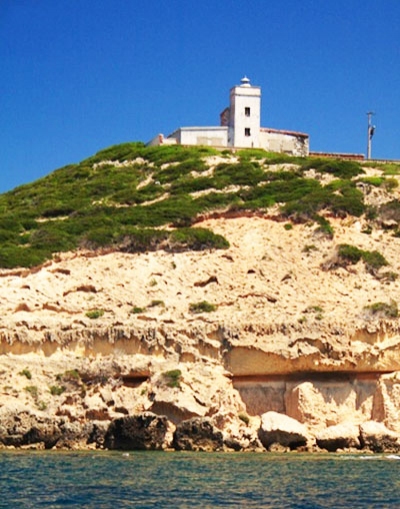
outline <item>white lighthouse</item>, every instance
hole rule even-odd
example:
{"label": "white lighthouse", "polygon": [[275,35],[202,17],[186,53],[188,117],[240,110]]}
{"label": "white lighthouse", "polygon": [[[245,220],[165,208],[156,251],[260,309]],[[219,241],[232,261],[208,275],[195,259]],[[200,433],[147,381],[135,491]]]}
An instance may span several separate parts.
{"label": "white lighthouse", "polygon": [[249,147],[260,148],[260,121],[261,99],[261,88],[257,86],[251,86],[249,78],[245,77],[241,81],[241,85],[232,87],[230,91],[230,100],[228,130],[228,146],[251,148]]}
{"label": "white lighthouse", "polygon": [[206,126],[180,127],[166,137],[161,133],[148,142],[148,145],[168,145],[177,144],[189,146],[193,145],[212,146],[218,148],[228,147],[233,149],[238,148],[261,148],[271,152],[284,153],[301,156],[307,156],[309,152],[309,136],[305,133],[261,127],[261,88],[257,86],[252,86],[248,77],[243,77],[239,86],[238,84],[230,89],[230,98],[229,107],[225,108],[220,115],[220,126]]}

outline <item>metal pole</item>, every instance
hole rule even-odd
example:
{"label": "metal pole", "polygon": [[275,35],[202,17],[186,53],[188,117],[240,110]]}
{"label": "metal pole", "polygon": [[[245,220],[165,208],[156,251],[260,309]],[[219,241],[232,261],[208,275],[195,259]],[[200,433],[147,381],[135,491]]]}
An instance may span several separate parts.
{"label": "metal pole", "polygon": [[372,137],[375,129],[371,122],[371,118],[373,114],[375,113],[371,111],[367,113],[368,120],[367,143],[367,160],[371,159],[371,153]]}

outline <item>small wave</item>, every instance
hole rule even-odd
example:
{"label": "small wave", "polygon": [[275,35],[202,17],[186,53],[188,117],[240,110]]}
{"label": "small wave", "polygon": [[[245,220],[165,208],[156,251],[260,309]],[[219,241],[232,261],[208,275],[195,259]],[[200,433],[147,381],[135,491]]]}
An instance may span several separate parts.
{"label": "small wave", "polygon": [[395,460],[400,460],[400,456],[398,455],[392,454],[387,456],[386,455],[386,459]]}

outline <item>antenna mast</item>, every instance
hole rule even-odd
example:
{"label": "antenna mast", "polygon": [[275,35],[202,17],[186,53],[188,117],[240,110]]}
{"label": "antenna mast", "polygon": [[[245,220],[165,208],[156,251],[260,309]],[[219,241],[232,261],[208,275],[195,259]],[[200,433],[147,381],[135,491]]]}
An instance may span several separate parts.
{"label": "antenna mast", "polygon": [[371,119],[374,114],[375,116],[375,113],[371,111],[370,110],[367,114],[368,120],[368,128],[367,149],[367,160],[371,159],[372,138],[374,134],[376,127],[376,126],[371,123]]}

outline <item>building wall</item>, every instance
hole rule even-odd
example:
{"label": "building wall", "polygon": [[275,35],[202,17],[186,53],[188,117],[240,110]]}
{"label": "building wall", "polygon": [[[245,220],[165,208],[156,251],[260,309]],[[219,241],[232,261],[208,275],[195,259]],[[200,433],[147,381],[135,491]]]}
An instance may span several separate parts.
{"label": "building wall", "polygon": [[261,129],[260,134],[260,147],[270,152],[285,153],[296,156],[308,156],[309,152],[309,140],[308,136],[301,133],[289,132],[267,129]]}
{"label": "building wall", "polygon": [[154,146],[167,145],[177,144],[177,140],[173,138],[165,138],[163,134],[159,134],[156,136],[145,145],[148,146]]}
{"label": "building wall", "polygon": [[254,87],[247,84],[233,87],[230,92],[229,131],[228,145],[236,147],[252,147],[256,148],[260,147],[260,119],[261,97],[261,91],[260,87]]}
{"label": "building wall", "polygon": [[177,144],[188,145],[199,145],[223,147],[227,146],[228,131],[228,127],[190,127],[180,128],[170,135],[167,139],[176,139]]}

